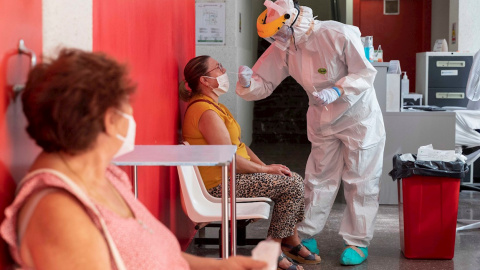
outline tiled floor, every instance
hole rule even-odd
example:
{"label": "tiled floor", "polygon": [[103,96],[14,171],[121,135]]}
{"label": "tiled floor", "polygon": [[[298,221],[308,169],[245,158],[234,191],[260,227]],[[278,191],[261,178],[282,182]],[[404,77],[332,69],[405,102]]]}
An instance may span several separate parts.
{"label": "tiled floor", "polygon": [[[369,259],[359,266],[351,267],[341,266],[338,261],[343,248],[342,239],[338,234],[338,230],[345,206],[344,201],[337,199],[324,230],[316,237],[319,247],[322,261],[319,265],[311,266],[304,266],[305,269],[388,269],[469,269],[476,270],[480,269],[480,229],[465,231],[456,234],[455,253],[453,260],[415,260],[407,259],[403,256],[400,247],[398,209],[397,205],[381,205],[377,219],[374,237],[369,248]],[[304,167],[310,150],[309,145],[298,145],[276,144],[274,145],[255,145],[251,147],[258,156],[267,163],[282,163],[290,167],[290,169],[303,175]],[[480,192],[463,191],[460,193],[459,210],[458,215],[459,219],[473,219],[480,220]],[[247,237],[264,238],[270,221],[257,221],[247,227]],[[218,257],[218,246],[210,246],[198,247],[192,244],[186,252],[211,257]],[[238,254],[249,255],[253,246],[244,246],[237,249]],[[207,228],[207,236],[218,235],[218,228]]]}

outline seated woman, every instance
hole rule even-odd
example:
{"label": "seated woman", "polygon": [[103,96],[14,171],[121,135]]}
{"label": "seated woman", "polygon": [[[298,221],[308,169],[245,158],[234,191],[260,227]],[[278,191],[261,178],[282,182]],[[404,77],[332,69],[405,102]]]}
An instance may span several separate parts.
{"label": "seated woman", "polygon": [[135,123],[130,98],[135,89],[126,75],[125,69],[113,60],[101,54],[70,50],[62,50],[57,59],[37,65],[30,73],[22,98],[24,112],[28,121],[27,132],[43,150],[36,159],[25,177],[21,182],[14,202],[6,210],[6,217],[1,226],[1,234],[9,245],[12,256],[21,269],[203,269],[257,269],[265,266],[264,262],[256,261],[246,257],[234,257],[224,260],[201,258],[181,252],[179,244],[174,235],[162,224],[133,196],[129,179],[122,170],[111,164],[112,158],[133,150],[135,137]]}
{"label": "seated woman", "polygon": [[[304,219],[304,185],[302,177],[291,171],[284,165],[276,164],[266,165],[254,154],[252,150],[241,141],[241,132],[240,127],[228,109],[218,102],[218,97],[228,91],[229,85],[226,70],[214,59],[208,56],[199,56],[190,60],[184,68],[185,81],[180,88],[180,97],[189,103],[185,113],[183,128],[183,139],[192,145],[237,145],[236,160],[236,197],[267,197],[272,199],[275,203],[268,233],[269,237],[282,244],[282,249],[287,256],[301,263],[310,264],[317,264],[321,261],[319,256],[311,253],[307,248],[302,245],[297,233],[296,224]],[[200,172],[209,193],[217,197],[221,197],[221,167],[199,167]],[[279,259],[279,268],[284,269],[304,269],[300,266],[297,267],[282,254]]]}

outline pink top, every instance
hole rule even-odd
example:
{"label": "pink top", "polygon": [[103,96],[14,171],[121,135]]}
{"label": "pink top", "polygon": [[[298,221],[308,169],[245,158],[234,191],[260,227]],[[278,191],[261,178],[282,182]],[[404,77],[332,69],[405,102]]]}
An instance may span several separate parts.
{"label": "pink top", "polygon": [[[179,244],[175,236],[144,207],[139,201],[135,199],[131,191],[131,185],[127,176],[122,170],[112,165],[107,168],[106,177],[115,187],[128,205],[136,218],[123,218],[92,200],[103,218],[124,262],[127,269],[189,269],[188,264],[182,256]],[[26,180],[17,193],[15,200],[5,211],[5,219],[1,225],[0,230],[1,235],[9,245],[12,256],[22,268],[26,268],[20,256],[19,241],[17,230],[17,215],[27,198],[36,191],[54,187],[66,190],[85,204],[72,189],[54,174],[47,171],[28,175]],[[88,209],[87,212],[99,230],[102,230],[98,218]],[[116,268],[112,258],[112,269]]]}

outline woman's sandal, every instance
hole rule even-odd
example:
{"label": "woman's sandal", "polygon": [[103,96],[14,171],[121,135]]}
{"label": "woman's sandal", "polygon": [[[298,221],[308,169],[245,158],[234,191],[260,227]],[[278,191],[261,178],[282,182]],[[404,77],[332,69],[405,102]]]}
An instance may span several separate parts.
{"label": "woman's sandal", "polygon": [[308,250],[303,244],[300,244],[296,246],[295,247],[284,243],[281,243],[282,247],[285,247],[289,249],[288,251],[282,251],[286,254],[285,255],[297,262],[301,264],[319,264],[321,260],[321,258],[316,259],[316,255],[309,250],[310,254],[308,256],[304,257],[300,255],[300,250],[304,247]]}
{"label": "woman's sandal", "polygon": [[293,264],[288,267],[289,268],[283,268],[279,266],[278,265],[277,270],[297,270],[297,266],[299,266],[295,263],[288,257],[282,252],[280,256],[278,258],[278,263],[279,263],[285,258],[290,262]]}

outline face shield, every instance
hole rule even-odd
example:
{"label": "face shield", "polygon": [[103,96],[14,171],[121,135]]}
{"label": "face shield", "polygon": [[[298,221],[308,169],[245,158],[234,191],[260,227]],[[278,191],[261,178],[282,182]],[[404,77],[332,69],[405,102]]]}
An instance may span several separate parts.
{"label": "face shield", "polygon": [[[300,12],[298,4],[288,10],[281,6],[268,0],[263,4],[268,8],[260,14],[257,20],[257,31],[258,35],[276,46],[285,52],[289,48],[293,38],[294,31],[293,27]],[[284,6],[288,4],[283,1],[281,2],[285,5]],[[293,52],[292,50],[288,50]]]}

